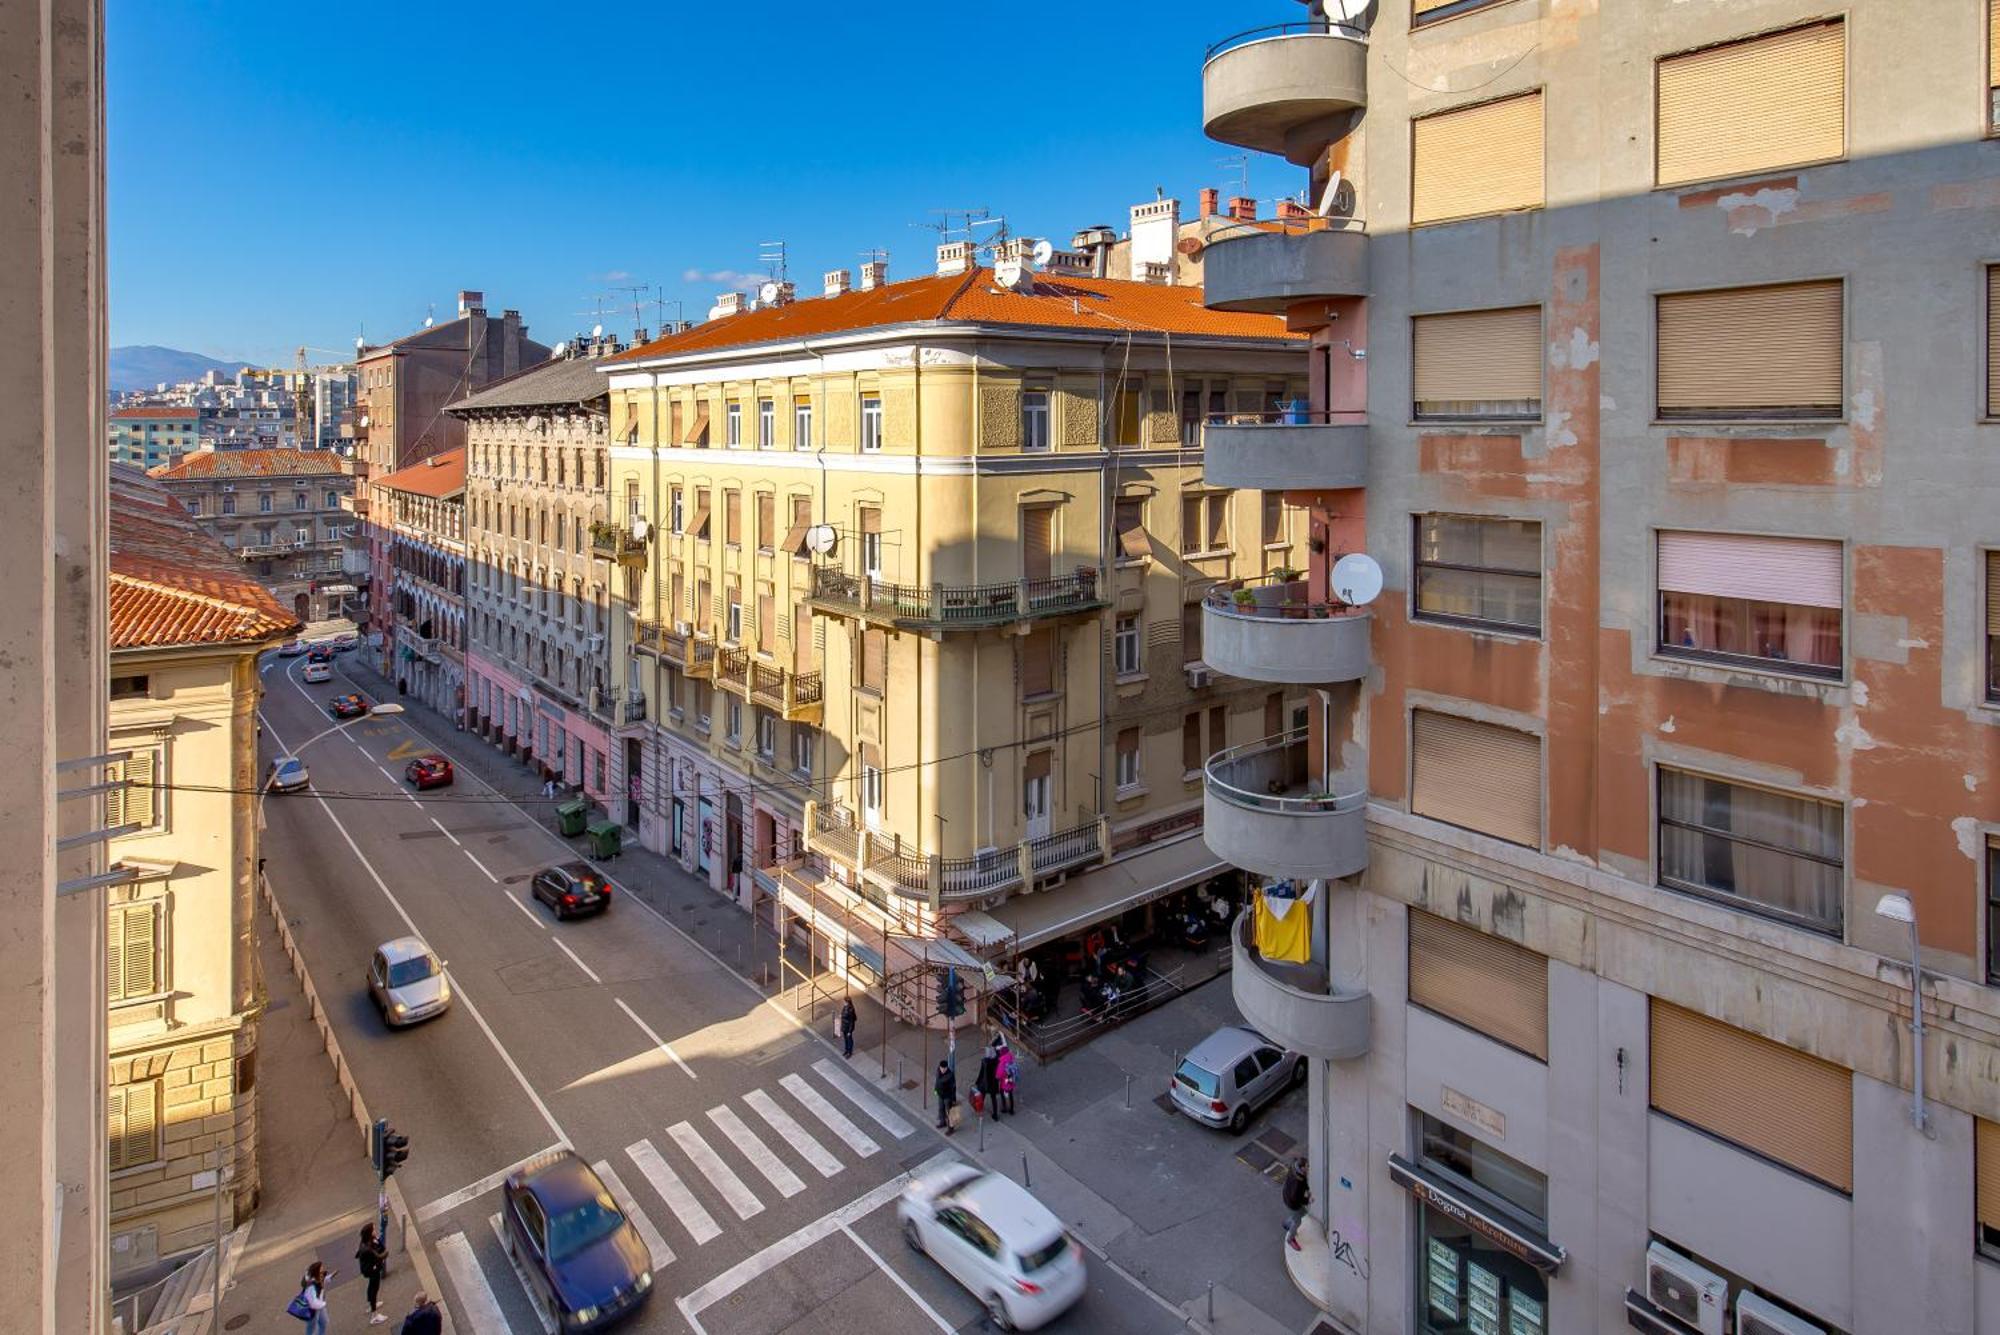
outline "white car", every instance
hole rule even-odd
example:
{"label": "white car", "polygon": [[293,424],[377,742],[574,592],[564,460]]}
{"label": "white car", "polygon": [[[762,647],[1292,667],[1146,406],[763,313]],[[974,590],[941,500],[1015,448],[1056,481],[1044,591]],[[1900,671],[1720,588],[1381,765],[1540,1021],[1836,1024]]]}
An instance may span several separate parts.
{"label": "white car", "polygon": [[306,645],[300,638],[292,638],[282,643],[277,650],[280,657],[294,657],[302,655],[306,652]]}
{"label": "white car", "polygon": [[308,662],[301,671],[301,679],[308,684],[331,682],[333,674],[331,664],[324,662]]}
{"label": "white car", "polygon": [[983,1304],[995,1325],[1004,1330],[1034,1330],[1049,1323],[1076,1302],[1087,1287],[1082,1247],[1065,1232],[1059,1219],[1015,1181],[960,1162],[916,1177],[898,1202],[906,1240],[913,1250],[929,1256]]}

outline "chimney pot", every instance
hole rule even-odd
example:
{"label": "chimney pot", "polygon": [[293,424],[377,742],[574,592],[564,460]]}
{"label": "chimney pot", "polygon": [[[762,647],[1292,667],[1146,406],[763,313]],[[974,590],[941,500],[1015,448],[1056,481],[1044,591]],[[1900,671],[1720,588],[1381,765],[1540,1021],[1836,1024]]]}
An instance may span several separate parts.
{"label": "chimney pot", "polygon": [[886,285],[888,281],[888,265],[886,261],[876,260],[864,263],[860,268],[860,288],[864,291],[873,290]]}
{"label": "chimney pot", "polygon": [[483,310],[483,292],[474,290],[461,290],[458,294],[458,314],[462,317],[471,313],[476,310]]}
{"label": "chimney pot", "polygon": [[1276,216],[1281,219],[1305,219],[1313,216],[1311,210],[1293,200],[1280,200],[1276,209]]}
{"label": "chimney pot", "polygon": [[973,249],[971,242],[953,242],[937,246],[937,275],[950,276],[966,273],[972,267]]}
{"label": "chimney pot", "polygon": [[714,319],[734,315],[743,309],[743,294],[739,292],[730,292],[718,295],[708,317]]}
{"label": "chimney pot", "polygon": [[825,272],[823,280],[823,291],[825,296],[830,297],[846,294],[850,289],[851,279],[848,269],[843,268]]}
{"label": "chimney pot", "polygon": [[1199,197],[1199,215],[1201,219],[1207,219],[1214,216],[1218,210],[1220,198],[1220,191],[1213,187],[1201,189]]}
{"label": "chimney pot", "polygon": [[1228,199],[1228,214],[1230,218],[1240,221],[1253,221],[1257,219],[1258,204],[1256,200],[1246,197],[1239,196]]}

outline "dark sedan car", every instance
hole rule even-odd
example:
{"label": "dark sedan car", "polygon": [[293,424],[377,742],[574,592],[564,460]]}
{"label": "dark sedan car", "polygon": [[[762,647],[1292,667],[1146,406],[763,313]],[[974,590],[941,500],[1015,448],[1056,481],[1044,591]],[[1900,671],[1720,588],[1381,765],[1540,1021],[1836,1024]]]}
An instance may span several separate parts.
{"label": "dark sedan car", "polygon": [[454,769],[449,759],[441,755],[431,754],[414,759],[405,767],[405,779],[419,790],[423,790],[452,785],[454,778]]}
{"label": "dark sedan car", "polygon": [[321,642],[308,646],[306,652],[308,662],[317,663],[331,663],[334,657],[334,651],[331,643]]}
{"label": "dark sedan car", "polygon": [[534,896],[548,904],[558,919],[591,912],[601,912],[608,908],[611,892],[610,882],[592,866],[584,862],[573,862],[544,869],[536,874],[531,884]]}
{"label": "dark sedan car", "polygon": [[649,1250],[597,1174],[575,1153],[564,1148],[539,1157],[507,1176],[503,1193],[506,1247],[534,1291],[534,1297],[560,1331],[596,1331],[633,1313],[651,1296],[653,1263]]}
{"label": "dark sedan car", "polygon": [[335,719],[348,719],[358,717],[367,713],[370,706],[363,696],[357,693],[349,693],[331,698],[327,706],[329,712]]}

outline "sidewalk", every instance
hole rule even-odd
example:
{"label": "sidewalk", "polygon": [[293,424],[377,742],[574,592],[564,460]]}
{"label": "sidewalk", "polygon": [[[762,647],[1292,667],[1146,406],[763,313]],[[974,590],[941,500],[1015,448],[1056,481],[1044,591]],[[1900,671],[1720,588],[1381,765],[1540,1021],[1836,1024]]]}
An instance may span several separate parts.
{"label": "sidewalk", "polygon": [[[368,1330],[364,1286],[354,1257],[361,1227],[376,1217],[376,1177],[347,1095],[342,1091],[296,972],[279,942],[267,899],[259,896],[258,951],[269,996],[261,1022],[258,1056],[260,1200],[233,1283],[224,1296],[222,1330],[271,1331],[299,1326],[283,1309],[298,1292],[305,1267],[315,1259],[337,1272],[327,1292],[333,1331]],[[438,1293],[417,1241],[392,1224],[389,1272],[381,1290],[381,1310],[390,1320],[379,1329],[396,1332],[421,1286]]]}
{"label": "sidewalk", "polygon": [[[1021,1053],[1020,1117],[984,1125],[969,1117],[953,1139],[955,1149],[1030,1186],[1103,1260],[1124,1270],[1175,1306],[1187,1328],[1223,1335],[1286,1335],[1306,1329],[1317,1314],[1289,1282],[1279,1239],[1284,1212],[1268,1165],[1307,1137],[1304,1093],[1286,1095],[1260,1116],[1242,1139],[1208,1131],[1157,1103],[1180,1054],[1221,1025],[1242,1023],[1225,982],[1212,980],[1045,1066]],[[606,868],[624,888],[787,1009],[838,1053],[833,1023],[838,1001],[814,1000],[809,986],[778,990],[777,944],[770,930],[669,859],[630,843]],[[945,1034],[903,1023],[858,993],[855,1074],[930,1121],[929,1072],[945,1051]],[[402,722],[452,752],[458,766],[551,824],[553,803],[542,797],[540,776],[409,696]],[[957,1060],[961,1096],[970,1089],[984,1037],[967,1026],[958,1033]],[[375,700],[398,700],[390,683],[346,654],[338,666]]]}

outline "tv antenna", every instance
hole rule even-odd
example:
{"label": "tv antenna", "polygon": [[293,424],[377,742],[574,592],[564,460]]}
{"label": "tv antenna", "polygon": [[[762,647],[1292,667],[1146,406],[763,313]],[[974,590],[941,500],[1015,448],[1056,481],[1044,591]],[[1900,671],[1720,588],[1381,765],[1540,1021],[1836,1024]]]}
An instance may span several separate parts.
{"label": "tv antenna", "polygon": [[[1248,154],[1238,154],[1216,160],[1217,165],[1232,171],[1237,180],[1237,196],[1242,197],[1250,197],[1250,162]],[[1226,182],[1231,178],[1226,174],[1222,179]]]}
{"label": "tv antenna", "polygon": [[427,314],[423,322],[423,328],[430,328],[434,326],[435,322],[435,303],[429,303],[427,306]]}
{"label": "tv antenna", "polygon": [[683,321],[684,305],[682,299],[664,297],[664,286],[654,288],[656,294],[654,298],[659,327],[663,332],[667,328],[666,309],[671,306],[675,312],[674,323],[677,325]]}
{"label": "tv antenna", "polygon": [[766,267],[772,281],[782,283],[788,281],[788,264],[786,243],[782,240],[760,242],[759,261]]}
{"label": "tv antenna", "polygon": [[653,289],[647,284],[621,286],[613,290],[630,295],[633,313],[633,327],[635,332],[643,327],[643,309],[647,296]]}

